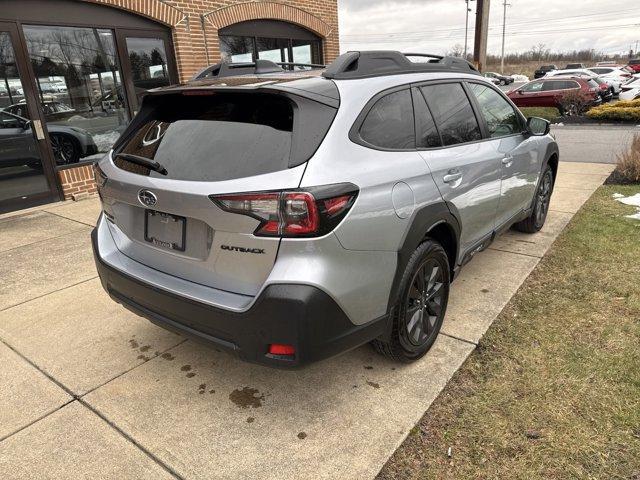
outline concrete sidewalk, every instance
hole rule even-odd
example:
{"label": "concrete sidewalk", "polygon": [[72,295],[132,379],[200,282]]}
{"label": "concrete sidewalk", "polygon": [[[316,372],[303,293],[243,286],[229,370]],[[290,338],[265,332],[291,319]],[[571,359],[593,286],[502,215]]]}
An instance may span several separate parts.
{"label": "concrete sidewalk", "polygon": [[413,365],[398,365],[379,357],[367,346],[296,372],[282,371],[251,365],[158,328],[112,302],[101,289],[91,255],[89,232],[99,212],[98,200],[56,204],[18,215],[0,217],[0,425],[0,470],[5,478],[284,478],[373,478],[417,422],[578,209],[610,173],[614,165],[562,163],[546,227],[534,236],[509,231],[467,265],[452,288],[450,305],[441,336],[428,356]]}

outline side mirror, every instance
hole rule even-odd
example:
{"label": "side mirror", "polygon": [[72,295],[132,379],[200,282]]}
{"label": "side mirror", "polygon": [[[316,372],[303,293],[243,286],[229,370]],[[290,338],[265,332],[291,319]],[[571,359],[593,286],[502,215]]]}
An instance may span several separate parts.
{"label": "side mirror", "polygon": [[530,135],[535,136],[544,136],[549,134],[550,130],[550,122],[544,119],[537,117],[531,117],[527,119],[527,130]]}
{"label": "side mirror", "polygon": [[31,121],[29,120],[25,120],[27,121],[22,122],[21,126],[25,131],[30,129],[31,127]]}

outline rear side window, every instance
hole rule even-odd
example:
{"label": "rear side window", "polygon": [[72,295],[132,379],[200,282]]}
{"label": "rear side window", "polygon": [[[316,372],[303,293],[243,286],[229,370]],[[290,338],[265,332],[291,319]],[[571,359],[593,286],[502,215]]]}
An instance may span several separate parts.
{"label": "rear side window", "polygon": [[[295,110],[293,101],[285,96],[265,93],[218,93],[203,95],[170,95],[149,97],[138,117],[142,120],[118,148],[118,153],[126,153],[144,157],[159,162],[169,173],[165,175],[119,158],[114,160],[117,166],[125,170],[152,177],[194,181],[219,181],[263,174],[287,169],[296,146],[301,145],[312,153],[322,140],[335,115],[335,109],[328,109],[326,116],[320,105],[317,109],[311,106],[317,102],[302,102]],[[301,124],[297,129],[304,138],[294,141],[294,124]],[[305,125],[312,125],[315,130],[311,136],[307,135]],[[294,112],[302,117],[299,122],[294,122]],[[316,123],[318,110],[323,120]],[[310,152],[302,152],[308,157]],[[312,143],[313,149],[307,148]]]}
{"label": "rear side window", "polygon": [[543,91],[559,90],[565,90],[579,88],[579,85],[574,81],[567,81],[558,80],[554,81],[544,82]]}
{"label": "rear side window", "polygon": [[471,105],[461,84],[457,83],[424,86],[420,88],[430,109],[442,138],[442,142],[446,146],[480,140],[482,136],[479,126]]}
{"label": "rear side window", "polygon": [[432,148],[439,147],[442,145],[440,136],[431,113],[421,92],[416,88],[413,96],[416,121],[416,146],[419,148]]}
{"label": "rear side window", "polygon": [[486,122],[491,137],[496,138],[521,133],[523,129],[520,118],[512,106],[503,97],[490,87],[475,83],[470,83],[469,85],[472,92],[476,98],[480,107],[480,111]]}
{"label": "rear side window", "polygon": [[387,95],[379,99],[369,111],[359,130],[361,139],[373,146],[388,149],[410,149],[415,148],[415,138],[413,108],[410,90],[404,89]]}

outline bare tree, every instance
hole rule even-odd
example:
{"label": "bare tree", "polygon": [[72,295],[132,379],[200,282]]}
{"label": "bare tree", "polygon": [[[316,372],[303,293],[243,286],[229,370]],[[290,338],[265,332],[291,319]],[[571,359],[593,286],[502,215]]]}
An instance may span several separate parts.
{"label": "bare tree", "polygon": [[463,57],[464,55],[464,46],[460,44],[455,44],[450,50],[447,54],[447,55],[457,57]]}
{"label": "bare tree", "polygon": [[532,55],[532,59],[540,61],[543,60],[548,57],[550,51],[547,47],[546,49],[546,44],[542,43],[533,46],[531,50]]}

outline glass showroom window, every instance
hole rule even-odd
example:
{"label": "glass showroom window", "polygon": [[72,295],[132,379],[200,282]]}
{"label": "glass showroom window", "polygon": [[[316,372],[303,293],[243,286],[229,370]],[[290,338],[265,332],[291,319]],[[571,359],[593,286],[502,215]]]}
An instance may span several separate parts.
{"label": "glass showroom window", "polygon": [[279,62],[312,63],[317,64],[322,63],[320,40],[307,40],[263,37],[255,37],[231,35],[219,35],[222,60],[234,62],[250,62],[259,59],[263,59]]}
{"label": "glass showroom window", "polygon": [[101,154],[108,151],[124,129],[129,119],[125,106],[125,96],[117,58],[113,31],[107,29],[43,26],[23,26],[24,33],[37,84],[37,91],[51,141],[57,165],[66,165],[88,160],[93,160]]}

